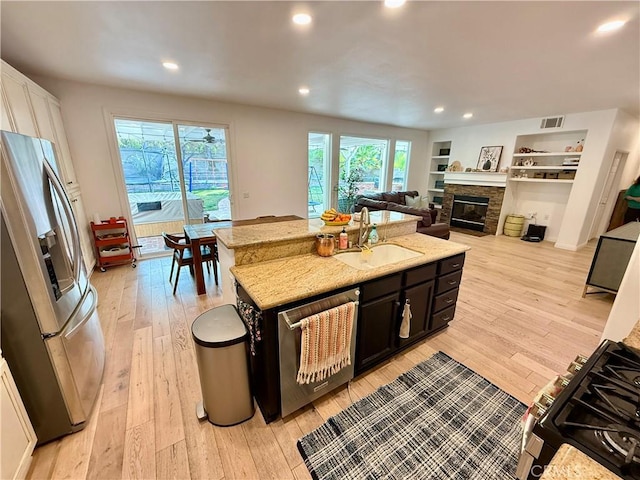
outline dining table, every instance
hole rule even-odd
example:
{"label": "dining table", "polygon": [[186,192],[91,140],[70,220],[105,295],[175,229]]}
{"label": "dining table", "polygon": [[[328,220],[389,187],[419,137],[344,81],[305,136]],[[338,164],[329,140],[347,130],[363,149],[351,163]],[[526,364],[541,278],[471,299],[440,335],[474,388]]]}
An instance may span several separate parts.
{"label": "dining table", "polygon": [[[217,229],[242,226],[303,219],[295,215],[284,215],[282,216],[267,216],[244,220],[223,220],[219,221],[195,224],[185,224],[183,228],[187,242],[191,243],[191,249],[193,257],[193,271],[196,282],[197,294],[201,295],[206,293],[202,260],[201,246],[208,244],[215,245],[216,237],[214,230]],[[214,263],[214,268],[217,268],[217,259]]]}

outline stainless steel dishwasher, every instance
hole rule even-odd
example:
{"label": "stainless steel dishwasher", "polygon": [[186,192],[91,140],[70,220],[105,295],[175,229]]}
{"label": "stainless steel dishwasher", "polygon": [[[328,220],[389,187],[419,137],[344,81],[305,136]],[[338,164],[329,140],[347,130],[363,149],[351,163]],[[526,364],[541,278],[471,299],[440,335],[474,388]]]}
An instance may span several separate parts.
{"label": "stainless steel dishwasher", "polygon": [[[354,368],[358,310],[359,289],[356,288],[278,313],[278,328],[280,363],[279,362],[280,376],[281,414],[284,417],[348,381],[354,377]],[[300,345],[301,331],[298,323],[304,318],[341,305],[349,302],[355,302],[356,306],[354,316],[350,347],[351,357],[351,364],[343,368],[338,372],[319,382],[302,385],[298,384],[296,380],[300,361]]]}

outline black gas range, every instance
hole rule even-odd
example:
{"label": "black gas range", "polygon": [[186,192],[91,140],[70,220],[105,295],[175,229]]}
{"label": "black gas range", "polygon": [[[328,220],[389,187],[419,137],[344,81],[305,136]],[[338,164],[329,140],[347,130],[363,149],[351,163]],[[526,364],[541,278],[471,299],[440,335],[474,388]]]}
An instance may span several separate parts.
{"label": "black gas range", "polygon": [[620,343],[607,340],[603,342],[555,399],[540,420],[534,427],[518,466],[518,479],[530,480],[539,478],[555,453],[563,443],[570,444],[623,479],[640,479],[640,352]]}

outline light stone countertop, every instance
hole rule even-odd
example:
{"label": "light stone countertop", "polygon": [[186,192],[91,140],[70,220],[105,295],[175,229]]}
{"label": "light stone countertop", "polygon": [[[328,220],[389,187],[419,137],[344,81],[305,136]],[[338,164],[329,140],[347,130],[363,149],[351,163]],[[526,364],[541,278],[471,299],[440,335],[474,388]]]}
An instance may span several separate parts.
{"label": "light stone countertop", "polygon": [[574,447],[567,444],[563,444],[555,455],[552,460],[546,468],[539,480],[620,480],[620,477],[609,470]]}
{"label": "light stone countertop", "polygon": [[[312,238],[321,233],[338,235],[342,230],[343,226],[325,226],[321,218],[286,221],[282,222],[219,228],[212,226],[212,230],[216,235],[217,239],[230,249],[235,249],[240,247],[255,246],[292,240]],[[381,226],[385,224],[417,222],[422,217],[389,211],[370,212],[370,221]],[[359,223],[353,220],[348,224],[344,226],[347,232],[357,232],[359,228]]]}
{"label": "light stone countertop", "polygon": [[640,350],[640,321],[638,321],[629,334],[623,341],[624,344],[633,348]]}
{"label": "light stone countertop", "polygon": [[422,256],[417,257],[369,270],[359,270],[349,266],[332,257],[321,257],[316,254],[306,254],[257,263],[232,267],[231,271],[239,283],[262,310],[276,307],[348,286],[357,285],[369,280],[465,252],[471,248],[469,246],[417,233],[390,238],[386,243],[399,245],[420,252]]}

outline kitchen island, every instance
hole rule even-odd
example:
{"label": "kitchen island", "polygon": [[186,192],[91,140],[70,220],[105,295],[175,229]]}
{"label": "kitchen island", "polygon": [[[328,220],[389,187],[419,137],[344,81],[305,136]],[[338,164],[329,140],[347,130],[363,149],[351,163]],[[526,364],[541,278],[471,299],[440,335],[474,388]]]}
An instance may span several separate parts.
{"label": "kitchen island", "polygon": [[[414,232],[419,217],[392,212],[373,212],[371,221],[377,223],[382,245],[396,245],[414,252],[414,257],[372,268],[359,269],[344,263],[334,256],[321,257],[315,251],[315,238],[318,233],[339,233],[343,227],[326,227],[318,220],[304,220],[270,225],[265,228],[236,228],[215,230],[221,245],[221,255],[234,263],[228,268],[236,283],[233,299],[251,333],[251,360],[254,394],[266,421],[270,422],[279,417],[281,411],[279,325],[279,312],[318,302],[349,290],[357,290],[360,296],[355,333],[355,356],[353,360],[356,376],[388,359],[414,343],[447,326],[454,316],[458,290],[467,246]],[[397,338],[404,304],[410,305],[412,316],[409,338]],[[344,227],[354,244],[358,233],[358,224]],[[378,255],[374,246],[372,256]]]}

